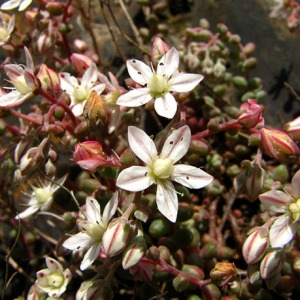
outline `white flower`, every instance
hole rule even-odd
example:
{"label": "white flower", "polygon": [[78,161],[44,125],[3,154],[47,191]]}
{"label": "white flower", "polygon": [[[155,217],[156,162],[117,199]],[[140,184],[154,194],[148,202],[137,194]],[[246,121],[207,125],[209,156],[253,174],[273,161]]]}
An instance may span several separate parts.
{"label": "white flower", "polygon": [[52,258],[46,256],[46,262],[47,268],[37,272],[37,277],[36,284],[42,291],[46,293],[51,297],[57,298],[65,292],[66,288],[72,277],[72,275],[69,269],[63,270],[62,266],[59,262]]}
{"label": "white flower", "polygon": [[84,106],[92,90],[95,90],[99,95],[104,89],[106,84],[99,84],[95,85],[97,80],[98,74],[97,66],[93,63],[92,63],[83,75],[80,84],[74,76],[72,76],[68,73],[60,73],[59,75],[61,83],[61,89],[65,91],[66,93],[70,95],[71,101],[72,112],[73,112],[75,116],[82,116]]}
{"label": "white flower", "polygon": [[32,0],[9,0],[2,4],[0,8],[2,10],[12,10],[18,7],[18,11],[22,11],[24,10],[31,4]]}
{"label": "white flower", "polygon": [[154,108],[159,115],[167,118],[173,118],[177,109],[177,104],[172,92],[189,92],[203,79],[203,75],[193,74],[185,74],[178,71],[179,61],[179,54],[175,48],[171,48],[160,60],[158,63],[156,72],[144,63],[138,60],[128,60],[127,63],[128,72],[131,78],[139,84],[143,86],[143,88],[134,89],[123,95],[117,100],[117,104],[124,106],[135,107],[140,106],[148,102],[154,98],[155,99]]}
{"label": "white flower", "polygon": [[23,219],[28,217],[38,211],[38,210],[45,211],[49,209],[53,201],[53,198],[54,194],[60,187],[65,181],[68,175],[66,173],[66,175],[56,181],[57,183],[48,182],[48,181],[38,187],[34,186],[32,186],[33,192],[30,194],[26,194],[26,196],[30,198],[30,199],[27,205],[29,206],[28,208],[21,213],[16,216],[16,219]]}
{"label": "white flower", "polygon": [[66,240],[63,245],[67,249],[76,251],[84,249],[89,249],[86,253],[80,266],[80,270],[85,270],[95,261],[99,254],[102,244],[102,237],[107,227],[109,221],[117,210],[118,200],[118,192],[115,192],[113,196],[110,200],[106,205],[101,217],[101,209],[99,204],[95,198],[89,197],[86,200],[86,220],[81,220],[79,225],[82,229],[82,231],[71,237]]}
{"label": "white flower", "polygon": [[14,14],[9,20],[8,23],[6,22],[5,17],[0,11],[0,46],[4,45],[9,39],[11,34],[13,31],[15,23],[15,18]]}
{"label": "white flower", "polygon": [[188,126],[186,125],[172,132],[165,142],[159,155],[152,139],[144,132],[132,125],[128,129],[128,136],[129,144],[132,150],[147,166],[133,166],[126,169],[121,172],[117,179],[116,185],[121,188],[126,190],[135,192],[144,190],[156,182],[157,185],[156,201],[159,211],[172,222],[176,221],[178,206],[178,198],[174,187],[171,181],[175,181],[189,188],[197,189],[206,186],[213,180],[212,176],[195,167],[183,164],[173,165],[185,155],[189,147],[191,139],[191,132]]}
{"label": "white flower", "polygon": [[14,107],[19,105],[29,98],[31,98],[36,90],[39,86],[39,80],[34,76],[34,72],[33,70],[34,66],[32,58],[27,48],[24,47],[26,58],[26,68],[22,65],[10,64],[5,65],[4,68],[10,80],[14,87],[11,92],[4,95],[0,96],[0,106]]}
{"label": "white flower", "polygon": [[266,209],[272,212],[282,214],[276,218],[270,229],[270,243],[272,247],[283,247],[292,240],[298,227],[298,221],[300,221],[300,169],[294,176],[291,183],[291,191],[289,194],[285,192],[278,190],[271,190],[260,195],[259,198],[262,203]]}

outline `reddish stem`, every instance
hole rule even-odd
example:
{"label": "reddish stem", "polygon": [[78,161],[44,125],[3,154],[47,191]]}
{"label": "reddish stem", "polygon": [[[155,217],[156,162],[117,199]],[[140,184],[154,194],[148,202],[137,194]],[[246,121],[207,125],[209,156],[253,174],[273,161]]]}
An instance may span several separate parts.
{"label": "reddish stem", "polygon": [[13,109],[10,109],[10,113],[15,116],[22,119],[27,120],[29,122],[39,126],[42,125],[36,118],[33,118],[29,116],[19,112]]}

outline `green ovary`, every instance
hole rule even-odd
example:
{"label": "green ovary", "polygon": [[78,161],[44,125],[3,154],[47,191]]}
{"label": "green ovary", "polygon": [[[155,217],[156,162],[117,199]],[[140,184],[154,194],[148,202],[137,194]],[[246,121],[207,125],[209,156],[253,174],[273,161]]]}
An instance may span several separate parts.
{"label": "green ovary", "polygon": [[13,83],[17,91],[21,92],[20,93],[25,95],[26,94],[32,91],[30,89],[28,86],[24,76],[22,75],[20,76],[18,76],[17,79],[13,80]]}
{"label": "green ovary", "polygon": [[56,288],[61,286],[64,281],[64,277],[62,276],[63,275],[57,272],[55,272],[51,274],[48,277],[48,282],[49,286],[51,286],[56,287]]}
{"label": "green ovary", "polygon": [[156,159],[153,164],[152,167],[153,177],[156,179],[166,179],[170,177],[174,171],[174,168],[173,163],[170,159],[166,158],[167,159]]}
{"label": "green ovary", "polygon": [[34,190],[35,196],[39,204],[43,204],[47,202],[47,201],[53,197],[53,193],[48,189],[44,188],[35,188],[34,186]]}
{"label": "green ovary", "polygon": [[90,236],[93,240],[100,242],[101,242],[103,234],[104,234],[105,229],[100,226],[99,224],[95,223],[87,223],[83,225],[80,226],[85,230],[85,233]]}
{"label": "green ovary", "polygon": [[8,33],[7,29],[6,29],[2,27],[1,29],[0,27],[0,42],[1,42],[8,37],[9,33]]}
{"label": "green ovary", "polygon": [[289,205],[289,210],[290,210],[293,222],[295,222],[299,221],[300,217],[300,199],[297,199],[297,200]]}
{"label": "green ovary", "polygon": [[162,96],[169,91],[169,87],[165,78],[161,75],[153,74],[153,75],[149,83],[148,82],[148,87],[152,96],[155,97],[160,97]]}
{"label": "green ovary", "polygon": [[80,103],[84,101],[88,98],[89,94],[89,93],[86,88],[81,86],[78,86],[74,88],[73,96],[74,98],[75,103]]}

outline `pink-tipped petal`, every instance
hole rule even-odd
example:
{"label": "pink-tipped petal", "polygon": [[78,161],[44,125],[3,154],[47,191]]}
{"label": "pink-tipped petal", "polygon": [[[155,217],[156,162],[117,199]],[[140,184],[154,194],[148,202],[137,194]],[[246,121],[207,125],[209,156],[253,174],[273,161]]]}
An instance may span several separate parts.
{"label": "pink-tipped petal", "polygon": [[161,116],[169,119],[173,118],[177,110],[177,103],[175,99],[171,93],[167,93],[163,96],[165,97],[156,98],[154,104],[155,112],[156,110],[157,114]]}

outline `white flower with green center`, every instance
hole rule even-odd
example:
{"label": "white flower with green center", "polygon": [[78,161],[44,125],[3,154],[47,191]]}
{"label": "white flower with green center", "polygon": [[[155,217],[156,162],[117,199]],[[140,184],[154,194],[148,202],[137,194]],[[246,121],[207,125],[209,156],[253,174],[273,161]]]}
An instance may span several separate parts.
{"label": "white flower with green center", "polygon": [[12,64],[6,64],[4,67],[5,70],[10,82],[15,86],[7,88],[13,90],[5,95],[0,96],[0,106],[10,107],[14,107],[20,105],[26,100],[34,96],[35,92],[39,87],[39,80],[35,77],[34,72],[34,66],[32,58],[30,53],[26,47],[24,47],[26,59],[26,68],[22,65]]}
{"label": "white flower with green center", "polygon": [[278,190],[271,190],[260,195],[259,198],[262,203],[266,209],[273,213],[278,213],[282,215],[276,217],[270,229],[270,243],[272,247],[283,247],[292,240],[297,230],[299,225],[300,215],[300,170],[298,170],[293,177],[291,183],[291,188],[289,192],[285,192]]}
{"label": "white flower with green center", "polygon": [[26,197],[30,198],[29,202],[25,205],[29,206],[29,207],[21,213],[16,216],[16,219],[23,219],[28,217],[32,215],[39,210],[44,211],[48,210],[51,206],[53,201],[54,194],[64,183],[68,175],[65,175],[54,183],[48,181],[38,187],[36,186],[32,186],[33,190],[31,194],[26,194],[25,193]]}
{"label": "white flower with green center", "polygon": [[37,287],[50,296],[50,297],[57,298],[65,292],[66,288],[72,277],[72,275],[69,269],[64,270],[62,266],[59,262],[52,258],[46,256],[46,262],[47,268],[37,272],[37,278],[36,283]]}
{"label": "white flower with green center", "polygon": [[13,15],[7,23],[5,19],[5,17],[0,11],[0,46],[4,45],[9,39],[11,34],[13,31],[15,23],[15,16]]}
{"label": "white flower with green center", "polygon": [[159,211],[172,222],[176,222],[178,207],[178,198],[172,181],[177,182],[189,188],[198,189],[208,185],[213,180],[212,176],[203,171],[198,168],[184,164],[174,164],[178,161],[187,153],[191,139],[191,132],[188,126],[186,125],[178,129],[173,131],[166,140],[159,155],[153,140],[143,131],[131,125],[128,129],[128,139],[130,147],[135,154],[147,165],[145,166],[133,166],[121,171],[117,179],[116,185],[122,189],[134,192],[141,191],[146,189],[153,184],[157,185],[156,201]]}
{"label": "white flower with green center", "polygon": [[64,247],[70,250],[77,251],[88,249],[84,256],[79,269],[83,270],[87,269],[97,258],[99,254],[102,244],[102,237],[105,231],[110,220],[115,213],[117,209],[118,203],[118,192],[115,192],[111,199],[106,205],[102,216],[100,206],[96,199],[89,197],[86,200],[86,220],[79,220],[79,226],[82,231],[71,237],[66,240],[63,244]]}
{"label": "white flower with green center", "polygon": [[80,82],[73,76],[68,73],[59,73],[61,89],[66,92],[70,96],[71,100],[71,109],[75,116],[81,116],[83,112],[83,109],[87,99],[88,99],[92,90],[96,90],[97,94],[101,94],[105,88],[105,84],[97,84],[98,72],[97,67],[93,62],[83,75]]}
{"label": "white flower with green center", "polygon": [[203,75],[193,74],[185,74],[178,71],[179,61],[179,54],[175,48],[171,48],[160,60],[158,63],[156,72],[144,63],[138,60],[133,59],[127,61],[127,67],[129,75],[132,79],[143,87],[141,88],[134,89],[123,95],[116,101],[118,105],[130,107],[136,107],[145,104],[155,98],[154,107],[159,115],[170,119],[173,118],[177,110],[177,103],[172,93],[176,92],[180,93],[189,92],[203,79]]}

